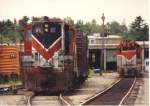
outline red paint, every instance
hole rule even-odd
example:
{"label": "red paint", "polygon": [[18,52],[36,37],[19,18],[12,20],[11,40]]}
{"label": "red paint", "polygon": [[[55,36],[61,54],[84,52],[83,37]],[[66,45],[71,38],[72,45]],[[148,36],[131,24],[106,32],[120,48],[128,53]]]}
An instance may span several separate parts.
{"label": "red paint", "polygon": [[46,49],[45,49],[40,45],[42,44],[39,44],[33,37],[32,39],[32,45],[43,57],[47,60],[48,60],[53,56],[55,52],[59,50],[61,47],[61,39],[54,45],[52,46],[54,47],[49,48],[47,52]]}
{"label": "red paint", "polygon": [[31,55],[32,53],[32,45],[31,41],[28,41],[27,38],[27,32],[28,30],[32,30],[32,25],[31,24],[27,25],[24,29],[24,51],[26,55]]}
{"label": "red paint", "polygon": [[75,42],[71,42],[70,46],[69,47],[69,53],[70,55],[74,55],[75,53],[76,46]]}
{"label": "red paint", "polygon": [[124,51],[123,50],[122,55],[129,60],[134,56],[135,56],[136,52],[134,51]]}

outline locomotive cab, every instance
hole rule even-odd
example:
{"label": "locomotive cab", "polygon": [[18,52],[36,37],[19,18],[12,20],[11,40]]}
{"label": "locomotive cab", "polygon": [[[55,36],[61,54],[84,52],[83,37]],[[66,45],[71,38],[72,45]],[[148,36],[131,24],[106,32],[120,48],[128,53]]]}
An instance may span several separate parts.
{"label": "locomotive cab", "polygon": [[70,46],[72,46],[71,43],[74,42],[75,42],[75,32],[70,26],[59,20],[50,20],[46,19],[43,21],[33,21],[32,24],[26,26],[25,33],[24,32],[25,36],[25,54],[31,56],[32,60],[34,66],[45,67],[55,67],[62,66],[61,63],[64,59],[71,59],[71,61],[73,57],[71,57],[75,54],[73,50],[76,49]]}

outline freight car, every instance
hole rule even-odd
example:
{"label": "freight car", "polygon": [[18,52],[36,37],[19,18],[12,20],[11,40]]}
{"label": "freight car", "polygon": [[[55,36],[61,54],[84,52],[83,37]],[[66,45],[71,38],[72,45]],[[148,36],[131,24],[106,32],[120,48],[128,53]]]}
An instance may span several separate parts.
{"label": "freight car", "polygon": [[13,46],[0,45],[0,81],[3,82],[8,81],[8,79],[12,79],[13,78],[17,79],[20,75],[20,68],[19,51],[17,47]]}
{"label": "freight car", "polygon": [[44,17],[43,19],[36,21],[33,20],[32,23],[27,25],[24,29],[24,38],[25,36],[24,46],[25,50],[24,51],[25,54],[22,57],[23,82],[25,88],[35,91],[42,91],[57,92],[66,91],[74,86],[75,83],[83,81],[87,78],[88,74],[88,41],[87,36],[82,32],[76,31],[73,27],[59,19],[49,19],[48,17]]}
{"label": "freight car", "polygon": [[141,46],[134,41],[125,41],[121,43],[120,43],[117,48],[117,70],[121,77],[122,76],[138,76],[142,74],[142,50]]}

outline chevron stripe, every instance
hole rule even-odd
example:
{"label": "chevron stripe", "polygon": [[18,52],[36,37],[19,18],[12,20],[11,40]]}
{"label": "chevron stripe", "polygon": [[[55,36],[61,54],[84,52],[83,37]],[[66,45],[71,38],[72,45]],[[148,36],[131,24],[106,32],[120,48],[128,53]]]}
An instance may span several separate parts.
{"label": "chevron stripe", "polygon": [[44,47],[32,34],[32,45],[43,57],[44,58],[47,60],[48,60],[53,56],[56,51],[58,51],[61,47],[61,35],[48,49],[44,48]]}
{"label": "chevron stripe", "polygon": [[133,56],[137,55],[136,54],[136,51],[134,50],[130,50],[126,51],[122,51],[122,53],[121,53],[125,58],[129,60],[133,58]]}

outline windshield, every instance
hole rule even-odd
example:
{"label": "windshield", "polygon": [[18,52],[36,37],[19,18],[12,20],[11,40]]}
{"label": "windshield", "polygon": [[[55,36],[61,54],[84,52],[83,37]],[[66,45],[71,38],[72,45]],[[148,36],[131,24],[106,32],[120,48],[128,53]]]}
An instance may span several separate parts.
{"label": "windshield", "polygon": [[59,23],[47,22],[42,23],[44,22],[37,22],[33,24],[32,29],[32,34],[44,47],[48,49],[61,35],[61,25]]}

